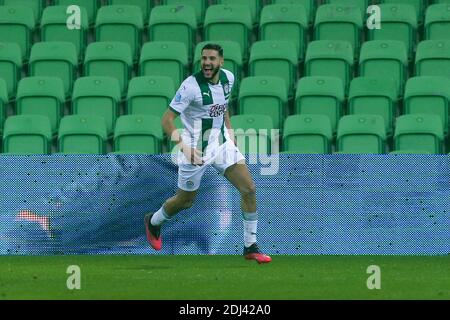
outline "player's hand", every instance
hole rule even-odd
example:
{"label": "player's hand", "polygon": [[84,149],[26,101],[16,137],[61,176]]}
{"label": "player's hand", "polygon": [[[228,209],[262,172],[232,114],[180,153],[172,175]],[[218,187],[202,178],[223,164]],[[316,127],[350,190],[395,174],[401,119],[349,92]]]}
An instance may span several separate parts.
{"label": "player's hand", "polygon": [[202,152],[195,148],[192,148],[188,146],[184,145],[182,147],[182,151],[186,158],[191,164],[198,165],[203,165],[204,163],[203,159],[202,158]]}

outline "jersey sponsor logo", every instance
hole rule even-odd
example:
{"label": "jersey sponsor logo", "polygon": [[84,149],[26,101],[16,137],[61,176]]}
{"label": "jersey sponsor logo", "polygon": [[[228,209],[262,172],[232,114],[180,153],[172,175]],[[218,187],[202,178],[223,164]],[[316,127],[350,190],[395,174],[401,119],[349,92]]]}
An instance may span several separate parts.
{"label": "jersey sponsor logo", "polygon": [[222,105],[216,104],[212,106],[211,105],[209,112],[209,116],[212,117],[218,117],[224,114],[226,110],[226,105]]}

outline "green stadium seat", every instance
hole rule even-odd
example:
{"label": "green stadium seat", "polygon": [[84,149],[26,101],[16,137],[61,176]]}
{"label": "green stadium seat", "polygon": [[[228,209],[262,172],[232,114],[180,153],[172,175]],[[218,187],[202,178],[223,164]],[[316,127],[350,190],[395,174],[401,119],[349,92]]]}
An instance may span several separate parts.
{"label": "green stadium seat", "polygon": [[397,88],[395,81],[391,79],[382,78],[360,77],[352,80],[349,91],[348,102],[348,114],[352,115],[365,114],[372,114],[382,116],[384,120],[386,132],[388,136],[392,136],[393,130],[394,119],[397,112],[398,97]]}
{"label": "green stadium seat", "polygon": [[196,15],[196,20],[199,26],[203,25],[206,9],[208,5],[208,0],[161,0],[161,4],[166,5],[184,5],[193,7],[195,11]]}
{"label": "green stadium seat", "polygon": [[101,42],[122,42],[127,44],[130,46],[133,58],[136,61],[138,57],[142,41],[143,20],[140,8],[132,5],[113,5],[101,7],[98,11],[95,28],[96,30],[96,41]]}
{"label": "green stadium seat", "polygon": [[82,60],[87,44],[87,33],[89,26],[86,12],[84,8],[81,8],[81,22],[80,29],[67,29],[67,18],[68,16],[66,12],[68,6],[51,6],[44,9],[41,24],[41,40],[45,42],[55,41],[60,42],[62,41],[67,42],[71,42],[76,48],[77,55],[81,61]]}
{"label": "green stadium seat", "polygon": [[367,41],[362,45],[359,64],[359,75],[365,77],[377,77],[389,79],[393,79],[396,84],[398,92],[401,96],[403,94],[404,84],[408,76],[408,59],[406,49],[403,43],[399,41],[379,40],[381,41]]}
{"label": "green stadium seat", "polygon": [[263,40],[284,40],[296,43],[298,56],[300,60],[303,60],[306,48],[307,38],[308,22],[305,8],[300,5],[283,5],[268,5],[264,7],[262,11],[259,31],[260,39]]}
{"label": "green stadium seat", "polygon": [[287,113],[287,103],[288,99],[286,83],[278,77],[268,76],[257,76],[255,77],[248,77],[243,80],[240,87],[238,114],[260,114],[269,116],[272,120],[275,129],[282,129],[283,121]]}
{"label": "green stadium seat", "polygon": [[320,5],[317,10],[314,28],[314,40],[329,40],[348,41],[352,46],[356,54],[359,50],[361,43],[361,33],[363,24],[360,9],[354,6],[332,5]]}
{"label": "green stadium seat", "polygon": [[145,154],[160,154],[162,151],[162,147],[163,133],[161,125],[161,120],[159,117],[147,115],[125,115],[118,118],[114,133],[114,148],[115,152],[137,152]]}
{"label": "green stadium seat", "polygon": [[249,62],[249,76],[274,76],[282,78],[285,82],[290,96],[292,96],[297,74],[298,59],[297,50],[294,43],[285,41],[270,41],[268,40],[255,42],[252,47]]}
{"label": "green stadium seat", "polygon": [[160,41],[156,42],[147,42],[142,48],[139,66],[139,76],[167,76],[173,79],[175,87],[179,87],[187,74],[188,60],[187,50],[184,44],[179,42],[165,41]]}
{"label": "green stadium seat", "polygon": [[316,6],[316,1],[314,0],[272,0],[271,4],[282,5],[298,5],[303,6],[306,12],[308,23],[311,26],[315,18]]}
{"label": "green stadium seat", "polygon": [[3,142],[3,152],[11,154],[49,154],[51,151],[51,139],[52,141],[51,125],[48,117],[36,115],[19,115],[15,116],[9,116],[6,120],[4,125]]}
{"label": "green stadium seat", "polygon": [[65,99],[63,82],[60,78],[52,77],[28,77],[21,80],[18,85],[16,101],[16,111],[18,115],[39,115],[48,117],[51,124],[51,132],[56,135],[60,121],[60,120],[64,112],[64,105]]}
{"label": "green stadium seat", "polygon": [[337,124],[343,113],[344,99],[345,99],[343,83],[338,77],[314,76],[301,78],[298,82],[295,99],[295,114],[304,114],[308,115],[313,114],[324,115],[328,117],[332,128],[332,132],[335,133],[337,129]]}
{"label": "green stadium seat", "polygon": [[107,130],[105,121],[103,117],[76,115],[70,115],[62,118],[59,130],[58,139],[58,152],[65,154],[105,154],[106,150]]}
{"label": "green stadium seat", "polygon": [[0,137],[3,131],[3,127],[7,112],[8,98],[7,86],[6,82],[2,79],[0,77]]}
{"label": "green stadium seat", "polygon": [[190,6],[164,5],[162,6],[158,6],[153,9],[151,13],[148,31],[149,37],[151,41],[165,41],[167,40],[181,42],[185,44],[190,59],[192,59],[194,45],[196,38],[196,33],[197,23],[194,8]]}
{"label": "green stadium seat", "polygon": [[354,60],[353,53],[353,49],[350,43],[343,41],[337,41],[322,40],[318,41],[313,41],[308,45],[305,62],[305,76],[333,76],[341,79],[346,91],[353,76],[353,66]]}
{"label": "green stadium seat", "polygon": [[65,6],[66,8],[71,5],[77,5],[81,8],[85,9],[88,17],[88,21],[91,26],[95,24],[95,20],[97,15],[97,12],[101,5],[101,0],[54,0],[54,4],[60,6]]}
{"label": "green stadium seat", "polygon": [[384,120],[380,115],[368,115],[360,114],[358,115],[350,115],[344,116],[339,120],[336,144],[338,152],[348,154],[384,154],[386,151],[386,136]]}
{"label": "green stadium seat", "polygon": [[175,89],[173,81],[171,78],[163,76],[145,76],[141,77],[136,77],[131,80],[129,86],[126,105],[126,114],[133,115],[153,115],[162,118],[175,94]]}
{"label": "green stadium seat", "polygon": [[22,62],[22,58],[20,48],[18,44],[14,43],[4,43],[0,42],[0,79],[3,79],[6,83],[8,95],[10,99],[14,98],[16,94],[17,84],[21,77]]}
{"label": "green stadium seat", "polygon": [[395,151],[410,150],[420,150],[434,154],[443,154],[443,137],[444,133],[442,125],[442,121],[440,117],[436,115],[426,114],[410,114],[408,115],[404,115],[397,118],[394,139],[394,147]]}
{"label": "green stadium seat", "polygon": [[63,80],[65,96],[69,98],[72,92],[73,83],[77,75],[78,59],[75,46],[69,42],[40,42],[33,45],[30,56],[29,63],[29,72],[30,76],[36,76],[57,77]]}
{"label": "green stadium seat", "polygon": [[248,50],[250,42],[250,38],[252,27],[252,22],[250,9],[240,6],[212,5],[207,10],[204,23],[204,41],[216,41],[220,40],[235,41],[240,45],[242,55],[246,61],[248,54]]}
{"label": "green stadium seat", "polygon": [[417,50],[415,64],[415,72],[416,76],[441,76],[450,77],[450,40],[426,40],[419,43]]}
{"label": "green stadium seat", "polygon": [[262,0],[217,0],[217,4],[231,6],[236,5],[240,5],[247,6],[250,10],[253,23],[256,24],[259,22],[260,15],[262,4]]}
{"label": "green stadium seat", "polygon": [[20,47],[22,58],[22,60],[27,60],[33,39],[32,35],[35,27],[35,21],[32,9],[22,6],[0,6],[0,41],[6,43],[10,42],[13,43],[17,43]]}
{"label": "green stadium seat", "polygon": [[331,146],[333,137],[331,125],[329,117],[322,115],[309,114],[307,115],[294,115],[287,117],[284,125],[283,138],[283,150],[288,153],[307,154],[329,154],[331,151]]}
{"label": "green stadium seat", "polygon": [[404,110],[404,114],[434,114],[440,117],[445,135],[448,131],[448,130],[450,95],[450,79],[445,77],[422,76],[411,78],[407,80],[403,105]]}
{"label": "green stadium seat", "polygon": [[271,138],[271,134],[273,127],[273,121],[268,115],[235,115],[230,118],[232,126],[239,150],[245,154],[271,154],[272,147]]}
{"label": "green stadium seat", "polygon": [[47,0],[3,0],[3,5],[8,6],[23,6],[29,8],[31,8],[33,13],[35,22],[39,23],[41,18],[43,8],[45,7],[46,1]]}
{"label": "green stadium seat", "polygon": [[405,150],[393,151],[388,154],[392,154],[395,155],[402,154],[432,154],[428,151],[421,150],[415,149],[417,150],[410,149],[412,150]]}
{"label": "green stadium seat", "polygon": [[[352,6],[357,8],[360,12],[361,13],[361,17],[365,17],[366,15],[367,9],[369,5],[370,5],[369,0],[325,0],[324,3],[334,5],[348,7]],[[371,3],[372,0],[370,0]]]}
{"label": "green stadium seat", "polygon": [[417,24],[417,18],[415,9],[412,5],[404,4],[383,4],[379,5],[381,12],[381,29],[368,29],[368,40],[393,40],[402,41],[407,49],[408,57],[412,59],[413,52],[416,42],[417,32],[416,34]]}
{"label": "green stadium seat", "polygon": [[107,5],[130,5],[139,7],[142,13],[142,16],[144,23],[147,23],[152,9],[152,5],[153,1],[149,0],[107,0]]}
{"label": "green stadium seat", "polygon": [[[235,81],[236,79],[238,83],[242,78],[243,58],[240,49],[239,44],[235,42],[231,41],[216,41],[213,43],[219,44],[223,48],[224,54],[224,68],[232,72],[235,76]],[[201,70],[201,54],[202,48],[210,42],[201,42],[196,45],[194,59],[193,69],[194,73]]]}
{"label": "green stadium seat", "polygon": [[123,98],[126,94],[129,80],[131,76],[131,70],[133,62],[130,46],[120,42],[96,42],[88,45],[86,52],[84,66],[84,76],[107,76],[116,78],[119,82],[121,91]]}
{"label": "green stadium seat", "polygon": [[119,113],[119,108],[121,96],[120,87],[117,79],[109,77],[82,77],[77,79],[74,85],[72,100],[72,113],[77,115],[90,116],[99,116],[104,118],[106,123],[107,132],[110,136],[113,132],[115,123]]}
{"label": "green stadium seat", "polygon": [[449,30],[450,26],[450,2],[447,4],[440,4],[430,5],[427,9],[426,13],[425,26],[425,39],[430,40],[450,40],[450,34]]}
{"label": "green stadium seat", "polygon": [[418,24],[423,24],[423,20],[428,0],[381,0],[381,3],[392,4],[404,4],[411,5],[414,7],[417,17]]}

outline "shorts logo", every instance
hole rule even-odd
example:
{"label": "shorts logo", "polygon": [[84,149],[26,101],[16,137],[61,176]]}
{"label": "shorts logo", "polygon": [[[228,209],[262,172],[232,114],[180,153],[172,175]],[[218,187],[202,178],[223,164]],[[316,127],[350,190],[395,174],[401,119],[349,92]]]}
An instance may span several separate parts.
{"label": "shorts logo", "polygon": [[194,182],[190,180],[189,179],[186,183],[186,185],[188,188],[192,188],[194,186]]}

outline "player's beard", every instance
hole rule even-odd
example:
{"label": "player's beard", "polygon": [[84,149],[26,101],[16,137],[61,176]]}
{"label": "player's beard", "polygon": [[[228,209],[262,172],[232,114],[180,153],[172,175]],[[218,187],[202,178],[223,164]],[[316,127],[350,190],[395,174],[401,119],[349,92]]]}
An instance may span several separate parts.
{"label": "player's beard", "polygon": [[[219,71],[220,70],[220,66],[219,66],[215,68],[213,67],[211,71],[206,72],[204,68],[202,68],[202,70],[204,77],[208,80],[212,80],[216,75]],[[210,76],[207,75],[210,74]]]}

